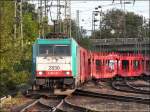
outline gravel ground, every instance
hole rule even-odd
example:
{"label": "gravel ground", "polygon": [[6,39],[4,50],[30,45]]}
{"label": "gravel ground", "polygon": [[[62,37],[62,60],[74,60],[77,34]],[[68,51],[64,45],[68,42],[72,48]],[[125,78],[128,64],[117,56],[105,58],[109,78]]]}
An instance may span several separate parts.
{"label": "gravel ground", "polygon": [[[21,105],[25,105],[28,104],[28,103],[33,101],[33,99],[26,98],[23,96],[18,96],[20,97],[10,98],[12,99],[8,101],[3,104],[1,109],[0,112],[7,112],[14,111],[15,109],[16,108]],[[16,112],[17,111],[15,111],[15,112]]]}
{"label": "gravel ground", "polygon": [[[58,105],[61,101],[60,97],[59,99],[57,98],[52,98],[54,97],[50,98],[40,98],[38,102],[39,103],[37,103],[29,108],[27,111],[28,112],[42,112],[50,110],[51,112],[51,107],[54,107]],[[21,110],[30,104],[31,104],[36,100],[32,101],[31,101],[24,104],[21,104],[17,107],[13,108],[13,110],[11,111],[16,112],[20,112],[20,110]]]}
{"label": "gravel ground", "polygon": [[34,106],[30,107],[31,108],[24,112],[46,112],[47,110],[47,112],[50,111],[51,111],[50,108],[47,107],[42,105],[39,103],[35,104]]}

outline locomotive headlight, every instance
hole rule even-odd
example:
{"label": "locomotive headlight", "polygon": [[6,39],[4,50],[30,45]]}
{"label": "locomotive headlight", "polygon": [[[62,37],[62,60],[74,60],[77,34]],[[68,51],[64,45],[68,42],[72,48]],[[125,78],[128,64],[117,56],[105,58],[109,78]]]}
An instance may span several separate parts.
{"label": "locomotive headlight", "polygon": [[44,72],[39,72],[39,75],[42,75],[43,73]]}
{"label": "locomotive headlight", "polygon": [[67,75],[71,74],[69,73],[71,72],[66,72]]}

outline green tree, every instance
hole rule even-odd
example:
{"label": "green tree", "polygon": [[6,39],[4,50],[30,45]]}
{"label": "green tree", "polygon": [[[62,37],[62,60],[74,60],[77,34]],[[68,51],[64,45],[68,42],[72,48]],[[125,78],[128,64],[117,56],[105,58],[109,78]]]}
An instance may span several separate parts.
{"label": "green tree", "polygon": [[[24,36],[23,40],[24,44],[23,51],[21,48],[20,43],[21,41],[19,36],[18,34],[16,40],[14,37],[14,25],[15,21],[14,14],[14,2],[5,0],[6,1],[2,0],[1,2],[0,0],[0,66],[1,64],[0,69],[0,96],[7,93],[10,90],[16,88],[16,86],[22,83],[24,83],[28,81],[29,77],[31,74],[31,56],[32,44],[35,40],[37,36],[38,32],[38,25],[37,14],[35,10],[35,6],[26,2],[24,3],[23,4],[23,32]],[[17,29],[17,34],[19,33]]]}
{"label": "green tree", "polygon": [[[125,13],[124,11],[117,9],[113,9],[104,14],[104,16],[102,20],[101,29],[101,33],[100,30],[95,31],[95,33],[91,35],[96,38],[127,38],[147,37],[148,37],[149,34],[147,33],[144,35],[145,30],[149,29],[148,25],[146,22],[144,26],[143,24],[143,17],[132,12],[129,12]],[[114,33],[110,33],[113,31],[114,31]]]}

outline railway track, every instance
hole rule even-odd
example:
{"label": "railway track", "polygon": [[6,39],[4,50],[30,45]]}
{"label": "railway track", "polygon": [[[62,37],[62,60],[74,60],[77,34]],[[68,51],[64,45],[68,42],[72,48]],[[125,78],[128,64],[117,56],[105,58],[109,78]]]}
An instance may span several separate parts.
{"label": "railway track", "polygon": [[[13,112],[31,112],[35,111],[42,112],[55,112],[56,110],[58,111],[59,109],[56,109],[62,104],[64,97],[65,96],[49,96],[45,95],[44,97],[44,95],[39,97],[40,98],[37,98],[37,94],[36,97],[37,99],[36,99],[33,101],[23,106],[21,106],[13,110]],[[30,98],[33,98],[34,94],[33,96]],[[59,112],[61,112],[60,110]]]}
{"label": "railway track", "polygon": [[149,96],[150,92],[150,91],[141,89],[137,88],[139,87],[132,86],[129,82],[124,80],[120,82],[121,81],[115,81],[117,80],[113,81],[112,80],[111,87],[115,90],[125,92],[131,93],[142,94],[148,94]]}
{"label": "railway track", "polygon": [[141,93],[150,94],[150,88],[149,90],[150,86],[150,85],[137,85],[133,84],[135,85],[132,84],[128,81],[124,82],[126,83],[126,85],[133,89],[137,91],[141,91]]}
{"label": "railway track", "polygon": [[[31,111],[35,109],[35,105],[41,105],[39,104],[43,105],[40,103],[40,99],[37,100],[24,107],[19,111],[22,112],[26,112]],[[42,110],[43,110],[43,109],[42,108]]]}
{"label": "railway track", "polygon": [[[16,112],[31,112],[35,111],[42,112],[89,112],[93,111],[91,107],[90,109],[85,106],[77,105],[73,102],[71,102],[67,99],[72,99],[73,96],[78,96],[82,97],[83,96],[92,98],[95,97],[96,99],[99,98],[105,100],[106,98],[107,102],[109,100],[125,102],[133,102],[142,104],[146,104],[146,105],[150,103],[150,99],[144,99],[136,97],[124,96],[114,95],[101,93],[97,93],[83,90],[79,89],[78,89],[70,96],[63,97],[61,96],[40,96],[40,98],[35,99],[35,101],[30,103],[22,108],[18,111],[13,111]],[[98,112],[96,111],[94,110],[94,112]]]}
{"label": "railway track", "polygon": [[[93,112],[93,110],[91,109],[85,108],[87,107],[78,106],[68,101],[67,99],[68,98],[64,99],[64,106],[68,108],[67,110],[69,110],[69,108],[73,110],[70,112]],[[71,111],[66,111],[69,112]],[[94,112],[96,112],[95,110]]]}
{"label": "railway track", "polygon": [[28,104],[20,108],[21,107],[17,107],[21,109],[12,110],[14,111],[12,112],[31,112],[35,111],[42,112],[87,112],[87,109],[79,106],[74,105],[67,101],[67,97],[71,97],[69,96],[54,96],[41,94],[37,94],[33,93],[35,94],[29,94],[27,95],[28,99],[30,97],[32,99],[36,99]]}
{"label": "railway track", "polygon": [[[19,111],[17,112],[30,112],[35,111],[42,112],[46,111],[53,112],[82,112],[93,111],[91,107],[90,109],[88,108],[83,106],[77,105],[72,102],[69,102],[68,98],[71,98],[73,96],[77,96],[93,97],[111,101],[111,100],[115,101],[124,102],[132,102],[142,104],[150,104],[150,99],[148,98],[143,98],[136,96],[124,96],[117,94],[111,94],[98,92],[94,92],[87,90],[80,89],[76,89],[76,91],[70,96],[53,96],[45,94],[38,94],[38,92],[32,93],[33,94],[29,94],[26,96],[35,99],[37,99],[33,102],[32,102],[25,106]],[[97,83],[94,83],[93,85],[97,84],[96,85],[97,87],[101,86]],[[103,86],[105,86],[105,84],[108,86],[108,83],[105,83],[104,85],[100,84]],[[123,83],[122,85],[124,85]],[[14,112],[16,112],[15,110]]]}
{"label": "railway track", "polygon": [[107,99],[114,100],[123,101],[130,102],[134,102],[146,104],[150,104],[150,99],[141,98],[137,97],[125,96],[115,95],[102,93],[98,93],[84,90],[78,89],[77,89],[74,94],[76,95],[80,95],[94,97]]}

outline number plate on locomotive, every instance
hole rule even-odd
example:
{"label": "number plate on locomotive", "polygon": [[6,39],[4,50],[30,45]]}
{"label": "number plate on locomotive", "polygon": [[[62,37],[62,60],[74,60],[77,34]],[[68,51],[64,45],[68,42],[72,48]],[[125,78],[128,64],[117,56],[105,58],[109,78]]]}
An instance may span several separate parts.
{"label": "number plate on locomotive", "polygon": [[59,70],[61,68],[58,66],[49,66],[49,70]]}

